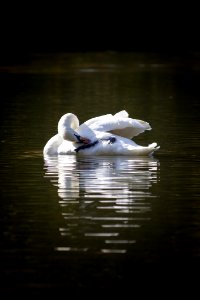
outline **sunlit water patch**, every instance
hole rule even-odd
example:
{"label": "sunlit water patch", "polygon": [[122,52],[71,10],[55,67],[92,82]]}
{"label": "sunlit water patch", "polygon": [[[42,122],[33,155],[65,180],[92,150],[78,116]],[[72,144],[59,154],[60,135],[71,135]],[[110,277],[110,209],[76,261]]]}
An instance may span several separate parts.
{"label": "sunlit water patch", "polygon": [[62,224],[59,229],[60,243],[54,249],[58,251],[90,251],[106,253],[125,253],[131,249],[137,241],[137,232],[142,226],[146,226],[151,217],[151,201],[154,196],[151,191],[151,186],[159,180],[158,176],[159,161],[151,157],[134,158],[126,157],[97,157],[81,158],[74,156],[59,156],[45,159],[44,170],[45,168],[45,178],[48,178],[57,189],[62,217]]}

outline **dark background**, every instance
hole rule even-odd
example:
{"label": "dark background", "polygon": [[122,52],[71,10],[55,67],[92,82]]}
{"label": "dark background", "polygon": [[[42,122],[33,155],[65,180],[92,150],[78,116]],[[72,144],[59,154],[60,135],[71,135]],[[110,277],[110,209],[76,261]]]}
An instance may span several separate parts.
{"label": "dark background", "polygon": [[97,2],[92,5],[81,4],[77,2],[72,5],[66,2],[60,5],[54,3],[50,4],[24,4],[20,6],[20,4],[7,4],[8,8],[1,7],[0,42],[0,64],[11,64],[29,59],[29,53],[40,52],[68,52],[101,51],[120,51],[143,52],[151,52],[162,53],[166,55],[192,55],[200,50],[199,41],[199,23],[198,8],[190,4],[185,5],[181,3],[177,7],[169,2],[160,4],[160,6],[141,2],[139,5],[132,1],[128,6],[123,3],[103,4],[103,2]]}
{"label": "dark background", "polygon": [[[199,63],[197,54],[200,50],[199,39],[199,8],[186,4],[181,3],[176,9],[173,4],[161,2],[161,7],[147,7],[147,3],[140,3],[140,7],[134,2],[130,2],[130,6],[115,3],[110,5],[95,1],[93,7],[82,5],[78,2],[74,2],[74,7],[69,7],[69,2],[63,3],[62,7],[54,3],[41,4],[26,2],[20,8],[18,1],[16,4],[8,3],[6,9],[1,3],[0,16],[0,66],[26,63],[32,59],[32,53],[84,52],[91,51],[110,51],[158,53],[166,57],[183,57],[182,63],[189,62],[185,57],[192,59],[191,69],[187,73],[187,68],[178,74],[174,73],[177,77],[173,79],[176,84],[176,90],[180,91],[180,98],[171,99],[172,103],[177,101],[177,111],[183,111],[185,116],[186,107],[189,112],[189,120],[195,123],[198,118],[191,115],[190,105],[193,100],[196,108],[199,91],[199,73],[191,71],[197,61],[197,72]],[[161,270],[156,270],[156,279],[163,283],[162,296],[169,290],[169,278],[174,277],[174,285],[177,286],[178,275],[182,281],[180,286],[183,293],[189,275],[193,274],[192,278],[196,287],[196,276],[192,271],[195,261],[189,266],[181,265],[177,277],[171,263],[169,267],[170,275],[166,274]],[[19,77],[18,81],[4,81],[1,77],[1,90],[6,97],[2,97],[3,101],[17,99],[12,94],[16,94],[21,97],[20,93],[23,88],[23,77]],[[140,275],[138,281],[141,279],[143,291],[147,283],[152,283],[152,290],[158,284],[151,275],[152,268],[144,271],[139,265],[138,270]],[[17,102],[11,105],[8,101],[5,109],[11,116],[16,107],[20,109]],[[34,99],[29,107],[37,107],[36,98],[34,92],[30,99]],[[27,75],[27,83],[34,86],[34,82]],[[138,275],[134,265],[133,273]],[[184,98],[188,106],[183,105]],[[196,123],[193,132],[198,129]],[[25,113],[23,117],[24,123],[26,119]],[[124,280],[130,276],[128,272]],[[54,92],[53,86],[49,93]],[[188,99],[191,92],[191,96],[189,104]],[[194,286],[189,290],[194,292]],[[42,85],[46,81],[43,77]],[[143,280],[146,274],[146,281]]]}

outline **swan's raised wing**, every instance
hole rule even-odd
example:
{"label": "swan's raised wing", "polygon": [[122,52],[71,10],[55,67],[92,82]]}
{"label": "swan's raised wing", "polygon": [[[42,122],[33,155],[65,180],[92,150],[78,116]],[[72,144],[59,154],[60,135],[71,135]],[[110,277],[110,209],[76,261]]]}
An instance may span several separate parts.
{"label": "swan's raised wing", "polygon": [[128,117],[128,113],[126,111],[122,111],[114,115],[110,114],[109,114],[94,118],[89,120],[84,123],[85,124],[91,129],[94,131],[109,132],[123,137],[130,138],[130,139],[145,131],[146,130],[151,130],[150,124],[146,122],[141,120],[133,119]]}
{"label": "swan's raised wing", "polygon": [[[94,127],[96,123],[103,123],[101,124],[105,123],[113,118],[113,115],[111,114],[108,114],[104,115],[92,118],[85,122],[83,123],[90,127]],[[128,114],[125,110],[119,112],[114,115],[115,118],[128,118],[129,115]]]}
{"label": "swan's raised wing", "polygon": [[96,136],[95,132],[86,124],[84,122],[83,125],[82,123],[76,131],[81,137],[83,137],[87,138],[92,141],[95,141],[97,139]]}

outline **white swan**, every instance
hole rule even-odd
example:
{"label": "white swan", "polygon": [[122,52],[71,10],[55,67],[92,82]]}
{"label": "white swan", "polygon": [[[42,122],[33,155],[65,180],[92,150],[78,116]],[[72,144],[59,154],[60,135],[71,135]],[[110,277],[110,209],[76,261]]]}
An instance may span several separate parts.
{"label": "white swan", "polygon": [[49,156],[63,154],[95,155],[148,155],[159,149],[156,142],[146,146],[142,146],[138,145],[133,141],[131,139],[146,130],[151,130],[150,124],[145,121],[129,118],[127,112],[123,110],[114,115],[110,114],[105,115],[90,119],[79,126],[79,121],[76,115],[69,113],[66,114],[61,117],[58,123],[58,133],[47,142],[43,150],[44,156],[48,155]]}

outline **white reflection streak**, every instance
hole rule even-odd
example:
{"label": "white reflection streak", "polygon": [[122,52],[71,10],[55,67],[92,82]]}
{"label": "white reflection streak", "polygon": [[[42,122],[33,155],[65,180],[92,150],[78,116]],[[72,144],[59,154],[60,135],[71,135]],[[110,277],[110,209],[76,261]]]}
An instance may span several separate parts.
{"label": "white reflection streak", "polygon": [[[51,173],[51,181],[55,186],[55,182],[57,183],[58,189],[58,194],[60,198],[70,200],[68,199],[73,200],[78,198],[79,196],[79,180],[78,175],[76,171],[76,161],[75,156],[67,156],[67,161],[65,156],[61,156],[57,157],[49,157],[49,158],[45,160],[45,166],[47,167],[47,171],[44,176],[49,177]],[[66,202],[60,202],[60,204],[64,204]],[[56,177],[57,181],[54,181]]]}
{"label": "white reflection streak", "polygon": [[88,236],[101,237],[116,236],[120,235],[118,234],[120,233],[111,233],[105,232],[107,233],[102,232],[104,233],[85,233],[85,236]]}
{"label": "white reflection streak", "polygon": [[102,224],[104,225],[100,225],[104,228],[138,228],[141,226],[137,224]]}
{"label": "white reflection streak", "polygon": [[69,252],[74,251],[83,251],[84,252],[88,250],[88,248],[83,248],[69,247],[55,247],[55,250],[58,251],[71,251]]}
{"label": "white reflection streak", "polygon": [[[56,251],[86,251],[91,247],[87,246],[89,242],[88,238],[101,238],[106,244],[115,245],[126,245],[133,244],[137,241],[126,238],[126,234],[131,231],[142,227],[138,222],[147,221],[151,219],[147,215],[151,210],[151,204],[146,200],[154,197],[149,190],[153,183],[157,182],[158,165],[158,161],[153,158],[111,157],[93,157],[81,158],[74,156],[59,156],[51,158],[45,160],[45,177],[51,180],[52,184],[58,188],[59,203],[62,207],[66,207],[70,206],[71,210],[67,212],[62,212],[63,218],[67,221],[66,228],[59,228],[60,236],[66,236],[69,243],[71,235],[82,239],[86,238],[86,246],[76,247],[69,245],[65,247],[56,247]],[[128,249],[104,249],[102,244],[101,253],[126,253]],[[113,240],[104,239],[107,237],[116,237]],[[107,232],[108,228],[111,231]]]}
{"label": "white reflection streak", "polygon": [[127,250],[125,249],[101,249],[101,252],[104,253],[118,253],[121,254],[119,253],[123,254],[127,252]]}
{"label": "white reflection streak", "polygon": [[108,244],[135,244],[136,242],[136,240],[105,240],[105,243]]}
{"label": "white reflection streak", "polygon": [[[82,158],[82,162],[83,166],[81,166],[81,162],[77,161],[76,156],[72,156],[62,156],[46,159],[45,164],[46,171],[45,176],[51,179],[51,180],[54,185],[58,184],[58,195],[62,198],[78,199],[81,190],[83,190],[87,193],[83,194],[85,198],[100,197],[112,198],[127,200],[132,193],[130,189],[132,183],[134,188],[135,189],[140,189],[137,193],[141,193],[141,188],[148,190],[155,178],[154,177],[157,171],[157,161],[152,158],[144,158],[126,159],[119,157],[106,158],[105,162],[102,158],[96,157],[92,159]],[[110,159],[110,163],[108,163],[108,159]],[[142,196],[144,196],[144,190]]]}

